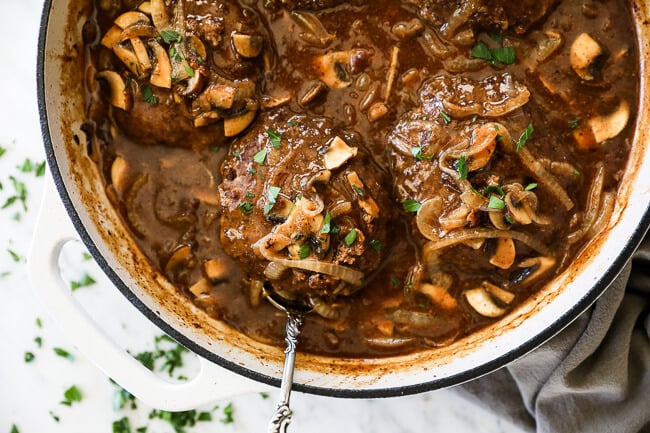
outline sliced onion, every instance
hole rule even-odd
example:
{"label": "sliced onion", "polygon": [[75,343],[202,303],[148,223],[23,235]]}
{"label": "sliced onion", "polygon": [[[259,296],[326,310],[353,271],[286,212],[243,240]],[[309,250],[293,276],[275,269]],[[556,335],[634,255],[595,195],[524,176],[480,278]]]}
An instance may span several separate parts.
{"label": "sliced onion", "polygon": [[601,204],[599,209],[598,216],[591,226],[587,234],[587,237],[591,238],[602,231],[607,225],[613,212],[615,204],[616,198],[616,194],[611,192],[607,192],[602,194]]}
{"label": "sliced onion", "polygon": [[551,255],[549,248],[525,233],[510,230],[506,231],[487,228],[470,228],[449,233],[443,238],[437,240],[433,240],[425,246],[433,250],[440,249],[470,240],[477,239],[495,238],[510,237],[527,245],[528,246],[545,255]]}
{"label": "sliced onion", "polygon": [[287,267],[280,264],[272,260],[266,267],[264,273],[265,277],[271,280],[279,280],[282,276]]}
{"label": "sliced onion", "polygon": [[338,278],[350,284],[357,286],[361,286],[363,283],[364,273],[355,269],[333,263],[316,260],[294,260],[277,257],[274,257],[273,261],[290,268],[295,268],[328,275]]}
{"label": "sliced onion", "polygon": [[416,215],[416,224],[420,233],[426,238],[432,241],[437,241],[440,239],[439,234],[439,229],[430,222],[433,221],[437,221],[443,210],[443,199],[437,196],[422,203]]}
{"label": "sliced onion", "polygon": [[605,171],[604,164],[600,163],[598,165],[587,197],[586,210],[582,219],[582,224],[579,229],[569,234],[567,240],[569,244],[573,244],[581,240],[589,231],[597,217],[599,207],[601,202],[601,198],[604,182]]}
{"label": "sliced onion", "polygon": [[364,273],[355,269],[333,263],[316,260],[307,259],[301,260],[293,260],[278,256],[272,249],[267,247],[273,244],[268,243],[274,237],[280,236],[272,233],[258,240],[252,247],[258,250],[265,259],[278,265],[288,268],[295,268],[328,275],[335,277],[352,285],[359,286],[363,284]]}

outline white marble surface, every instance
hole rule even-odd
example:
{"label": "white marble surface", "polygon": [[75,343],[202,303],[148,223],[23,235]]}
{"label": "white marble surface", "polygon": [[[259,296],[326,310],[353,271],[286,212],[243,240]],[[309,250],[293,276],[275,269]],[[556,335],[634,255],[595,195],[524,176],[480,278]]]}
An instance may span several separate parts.
{"label": "white marble surface", "polygon": [[[11,432],[14,425],[20,433],[41,433],[112,432],[112,421],[128,417],[133,433],[138,427],[148,426],[147,433],[164,433],[174,431],[168,424],[147,418],[152,408],[139,401],[137,409],[113,410],[113,399],[116,388],[100,370],[82,356],[44,310],[29,286],[26,259],[45,178],[19,170],[27,157],[37,164],[45,160],[38,118],[35,79],[38,32],[42,0],[5,1],[0,19],[0,93],[2,100],[0,107],[0,147],[6,150],[0,158],[0,206],[15,193],[10,175],[27,186],[26,211],[19,201],[0,211],[0,347],[0,433]],[[452,431],[458,433],[479,431],[489,433],[518,431],[507,422],[461,399],[451,392],[443,390],[407,397],[377,400],[345,400],[298,394],[293,395],[294,420],[289,430],[296,432],[433,432]],[[136,353],[153,349],[153,337],[162,334],[120,295],[92,262],[83,260],[83,246],[74,243],[66,249],[60,261],[63,275],[70,280],[79,280],[85,271],[96,280],[96,284],[77,290],[75,295],[97,319],[101,326],[126,349]],[[265,399],[259,394],[245,395],[198,409],[212,411],[213,421],[200,422],[186,432],[260,432],[266,430],[266,422],[274,410],[277,391]],[[82,401],[70,407],[60,404],[65,390],[76,385],[83,395]],[[230,403],[233,408],[234,422],[226,425],[221,422],[224,407]],[[197,361],[188,353],[186,373],[191,375]],[[53,348],[63,348],[71,353],[71,360],[56,355]],[[25,362],[26,351],[35,354],[32,362]],[[38,336],[43,341],[40,348],[35,340]]]}

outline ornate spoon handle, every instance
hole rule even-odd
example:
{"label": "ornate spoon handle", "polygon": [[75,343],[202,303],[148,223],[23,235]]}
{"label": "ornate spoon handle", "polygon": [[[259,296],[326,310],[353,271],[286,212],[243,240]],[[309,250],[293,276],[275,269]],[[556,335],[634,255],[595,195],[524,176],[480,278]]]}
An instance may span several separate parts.
{"label": "ornate spoon handle", "polygon": [[280,390],[280,398],[277,409],[268,426],[268,433],[285,433],[291,421],[292,412],[289,406],[290,396],[293,380],[294,367],[295,363],[297,342],[303,319],[301,315],[291,313],[287,312],[288,319],[286,327],[286,336],[285,340],[287,344]]}

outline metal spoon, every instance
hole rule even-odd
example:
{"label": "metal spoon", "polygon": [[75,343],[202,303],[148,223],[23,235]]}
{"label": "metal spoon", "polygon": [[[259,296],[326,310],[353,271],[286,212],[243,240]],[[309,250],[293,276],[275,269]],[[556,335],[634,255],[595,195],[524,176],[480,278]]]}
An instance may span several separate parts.
{"label": "metal spoon", "polygon": [[275,293],[272,288],[264,287],[264,294],[267,299],[273,306],[286,313],[287,317],[286,332],[285,340],[287,344],[285,351],[285,356],[282,379],[280,389],[280,397],[276,411],[269,423],[267,433],[285,433],[291,421],[292,412],[289,406],[290,396],[293,381],[293,377],[296,354],[297,342],[304,315],[312,311],[314,307],[310,299],[305,302],[299,302],[288,300]]}

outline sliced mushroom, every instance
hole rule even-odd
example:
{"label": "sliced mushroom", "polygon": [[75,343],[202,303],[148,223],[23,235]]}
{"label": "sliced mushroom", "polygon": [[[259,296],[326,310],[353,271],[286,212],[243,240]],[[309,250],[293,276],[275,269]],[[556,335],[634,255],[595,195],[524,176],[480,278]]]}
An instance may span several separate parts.
{"label": "sliced mushroom", "polygon": [[349,147],[346,142],[338,136],[335,136],[330,142],[328,149],[323,157],[324,161],[324,165],[326,169],[331,170],[337,169],[343,165],[349,160],[357,155],[358,151],[357,147]]}
{"label": "sliced mushroom", "polygon": [[367,118],[370,122],[374,122],[380,119],[385,116],[389,112],[389,108],[385,103],[381,102],[377,102],[373,104],[368,108]]}
{"label": "sliced mushroom", "polygon": [[143,41],[139,38],[135,38],[129,40],[133,49],[133,51],[137,59],[138,63],[138,67],[142,74],[147,74],[151,70],[152,66],[149,56],[149,54]]}
{"label": "sliced mushroom", "polygon": [[322,81],[330,88],[342,88],[350,86],[352,82],[346,69],[351,67],[353,57],[358,55],[359,50],[347,50],[343,51],[337,51],[318,56],[314,60],[314,65],[319,74]]}
{"label": "sliced mushroom", "polygon": [[457,302],[455,298],[448,292],[448,290],[441,286],[436,284],[423,283],[418,287],[418,291],[425,295],[435,304],[441,308],[448,310],[452,310],[457,308]]}
{"label": "sliced mushroom", "polygon": [[504,213],[501,211],[489,211],[488,214],[489,219],[492,224],[495,227],[500,230],[508,230],[511,225],[506,219]]}
{"label": "sliced mushroom", "polygon": [[524,260],[517,266],[522,269],[515,274],[511,281],[515,284],[519,284],[524,282],[528,283],[538,278],[553,268],[555,264],[555,259],[551,257],[540,256]]}
{"label": "sliced mushroom", "polygon": [[205,278],[201,278],[201,279],[191,286],[189,290],[194,296],[198,297],[204,295],[211,295],[211,286],[209,281]]}
{"label": "sliced mushroom", "polygon": [[491,318],[496,318],[505,314],[506,310],[497,305],[491,295],[484,287],[479,287],[477,288],[464,291],[463,294],[467,301],[474,310],[483,316]]}
{"label": "sliced mushroom", "polygon": [[138,23],[150,24],[151,22],[148,16],[141,12],[135,11],[129,11],[120,15],[114,20],[114,24],[123,29],[130,27]]}
{"label": "sliced mushroom", "polygon": [[233,46],[236,52],[243,57],[248,58],[252,58],[256,57],[261,53],[263,46],[263,38],[258,35],[251,35],[239,33],[234,33],[232,36],[232,40]]}
{"label": "sliced mushroom", "polygon": [[120,44],[114,45],[113,52],[122,62],[136,77],[140,78],[144,78],[144,71],[141,69],[139,60],[136,54],[130,49]]}
{"label": "sliced mushroom", "polygon": [[197,115],[194,119],[193,123],[194,127],[198,128],[207,126],[213,124],[221,119],[221,115],[216,111],[206,111],[208,112],[203,112]]}
{"label": "sliced mushroom", "polygon": [[522,186],[517,183],[513,189],[506,194],[504,201],[509,214],[513,221],[520,224],[525,225],[531,224],[533,222],[544,225],[551,223],[549,219],[537,213],[538,201],[537,195],[533,192],[524,190]]}
{"label": "sliced mushroom", "polygon": [[109,85],[111,95],[110,100],[111,105],[126,111],[128,111],[132,108],[133,102],[133,97],[130,86],[126,86],[125,81],[120,74],[114,71],[106,70],[96,74],[96,78],[104,79]]}
{"label": "sliced mushroom", "polygon": [[231,109],[237,97],[237,88],[229,85],[217,84],[212,84],[206,88],[206,89],[197,99],[199,104],[205,102],[208,104],[207,108],[216,107],[224,109]]}
{"label": "sliced mushroom", "polygon": [[152,11],[152,6],[150,1],[144,1],[138,6],[138,10],[148,15],[151,15]]}
{"label": "sliced mushroom", "polygon": [[601,47],[588,33],[582,33],[573,41],[570,52],[570,62],[573,69],[579,77],[585,80],[592,80],[595,78],[593,74],[593,68],[597,60],[604,53]]}
{"label": "sliced mushroom", "polygon": [[465,204],[461,204],[461,205],[440,217],[439,216],[438,220],[440,227],[443,231],[448,231],[464,227],[468,224],[468,217],[470,214],[471,210],[469,206]]}
{"label": "sliced mushroom", "polygon": [[481,285],[484,289],[501,302],[507,305],[509,305],[513,302],[515,298],[515,294],[509,291],[495,285],[485,280]]}
{"label": "sliced mushroom", "polygon": [[232,137],[237,135],[246,129],[252,122],[257,112],[252,110],[240,115],[224,119],[224,135],[227,137]]}
{"label": "sliced mushroom", "polygon": [[378,217],[380,213],[380,209],[375,201],[366,190],[365,186],[355,171],[350,171],[347,175],[347,179],[349,183],[356,192],[357,193],[359,206],[364,212],[374,218]]}
{"label": "sliced mushroom", "polygon": [[266,95],[261,97],[261,106],[264,108],[275,108],[289,104],[291,102],[292,96],[291,94],[287,94],[280,96],[270,96]]}
{"label": "sliced mushroom", "polygon": [[121,195],[125,193],[127,188],[128,172],[128,164],[124,158],[118,155],[113,162],[111,166],[111,182],[117,193]]}
{"label": "sliced mushroom", "polygon": [[161,33],[172,29],[171,23],[166,7],[164,0],[151,0],[151,7],[150,5],[151,12],[151,16],[153,23],[157,30]]}
{"label": "sliced mushroom", "polygon": [[143,22],[139,22],[135,24],[122,30],[120,34],[120,42],[127,40],[138,38],[155,38],[159,35],[155,28],[151,25]]}
{"label": "sliced mushroom", "polygon": [[588,123],[591,128],[592,132],[597,143],[613,138],[620,134],[627,124],[630,114],[630,109],[629,104],[625,101],[621,101],[616,111],[606,116],[597,116],[589,119]]}
{"label": "sliced mushroom", "polygon": [[536,56],[537,62],[542,62],[546,60],[561,47],[563,43],[563,39],[561,33],[553,31],[544,31],[544,37],[539,43],[536,50]]}
{"label": "sliced mushroom", "polygon": [[176,269],[180,267],[186,267],[190,264],[193,259],[192,249],[190,245],[184,244],[186,245],[181,245],[177,248],[174,251],[167,262],[164,269],[166,274],[169,275]]}
{"label": "sliced mushroom", "polygon": [[167,51],[156,40],[150,40],[149,45],[152,49],[154,60],[153,67],[150,78],[150,83],[158,87],[165,88],[171,88],[172,82],[172,72],[171,63]]}
{"label": "sliced mushroom", "polygon": [[115,24],[108,30],[102,38],[101,44],[107,48],[112,50],[122,39],[122,34],[123,30]]}
{"label": "sliced mushroom", "polygon": [[511,237],[501,237],[496,239],[496,246],[495,251],[489,261],[493,265],[502,269],[509,269],[513,264],[516,257],[516,250],[514,242]]}
{"label": "sliced mushroom", "polygon": [[204,262],[203,267],[204,272],[207,277],[211,282],[215,283],[222,282],[228,279],[230,272],[229,268],[225,260],[216,258]]}

